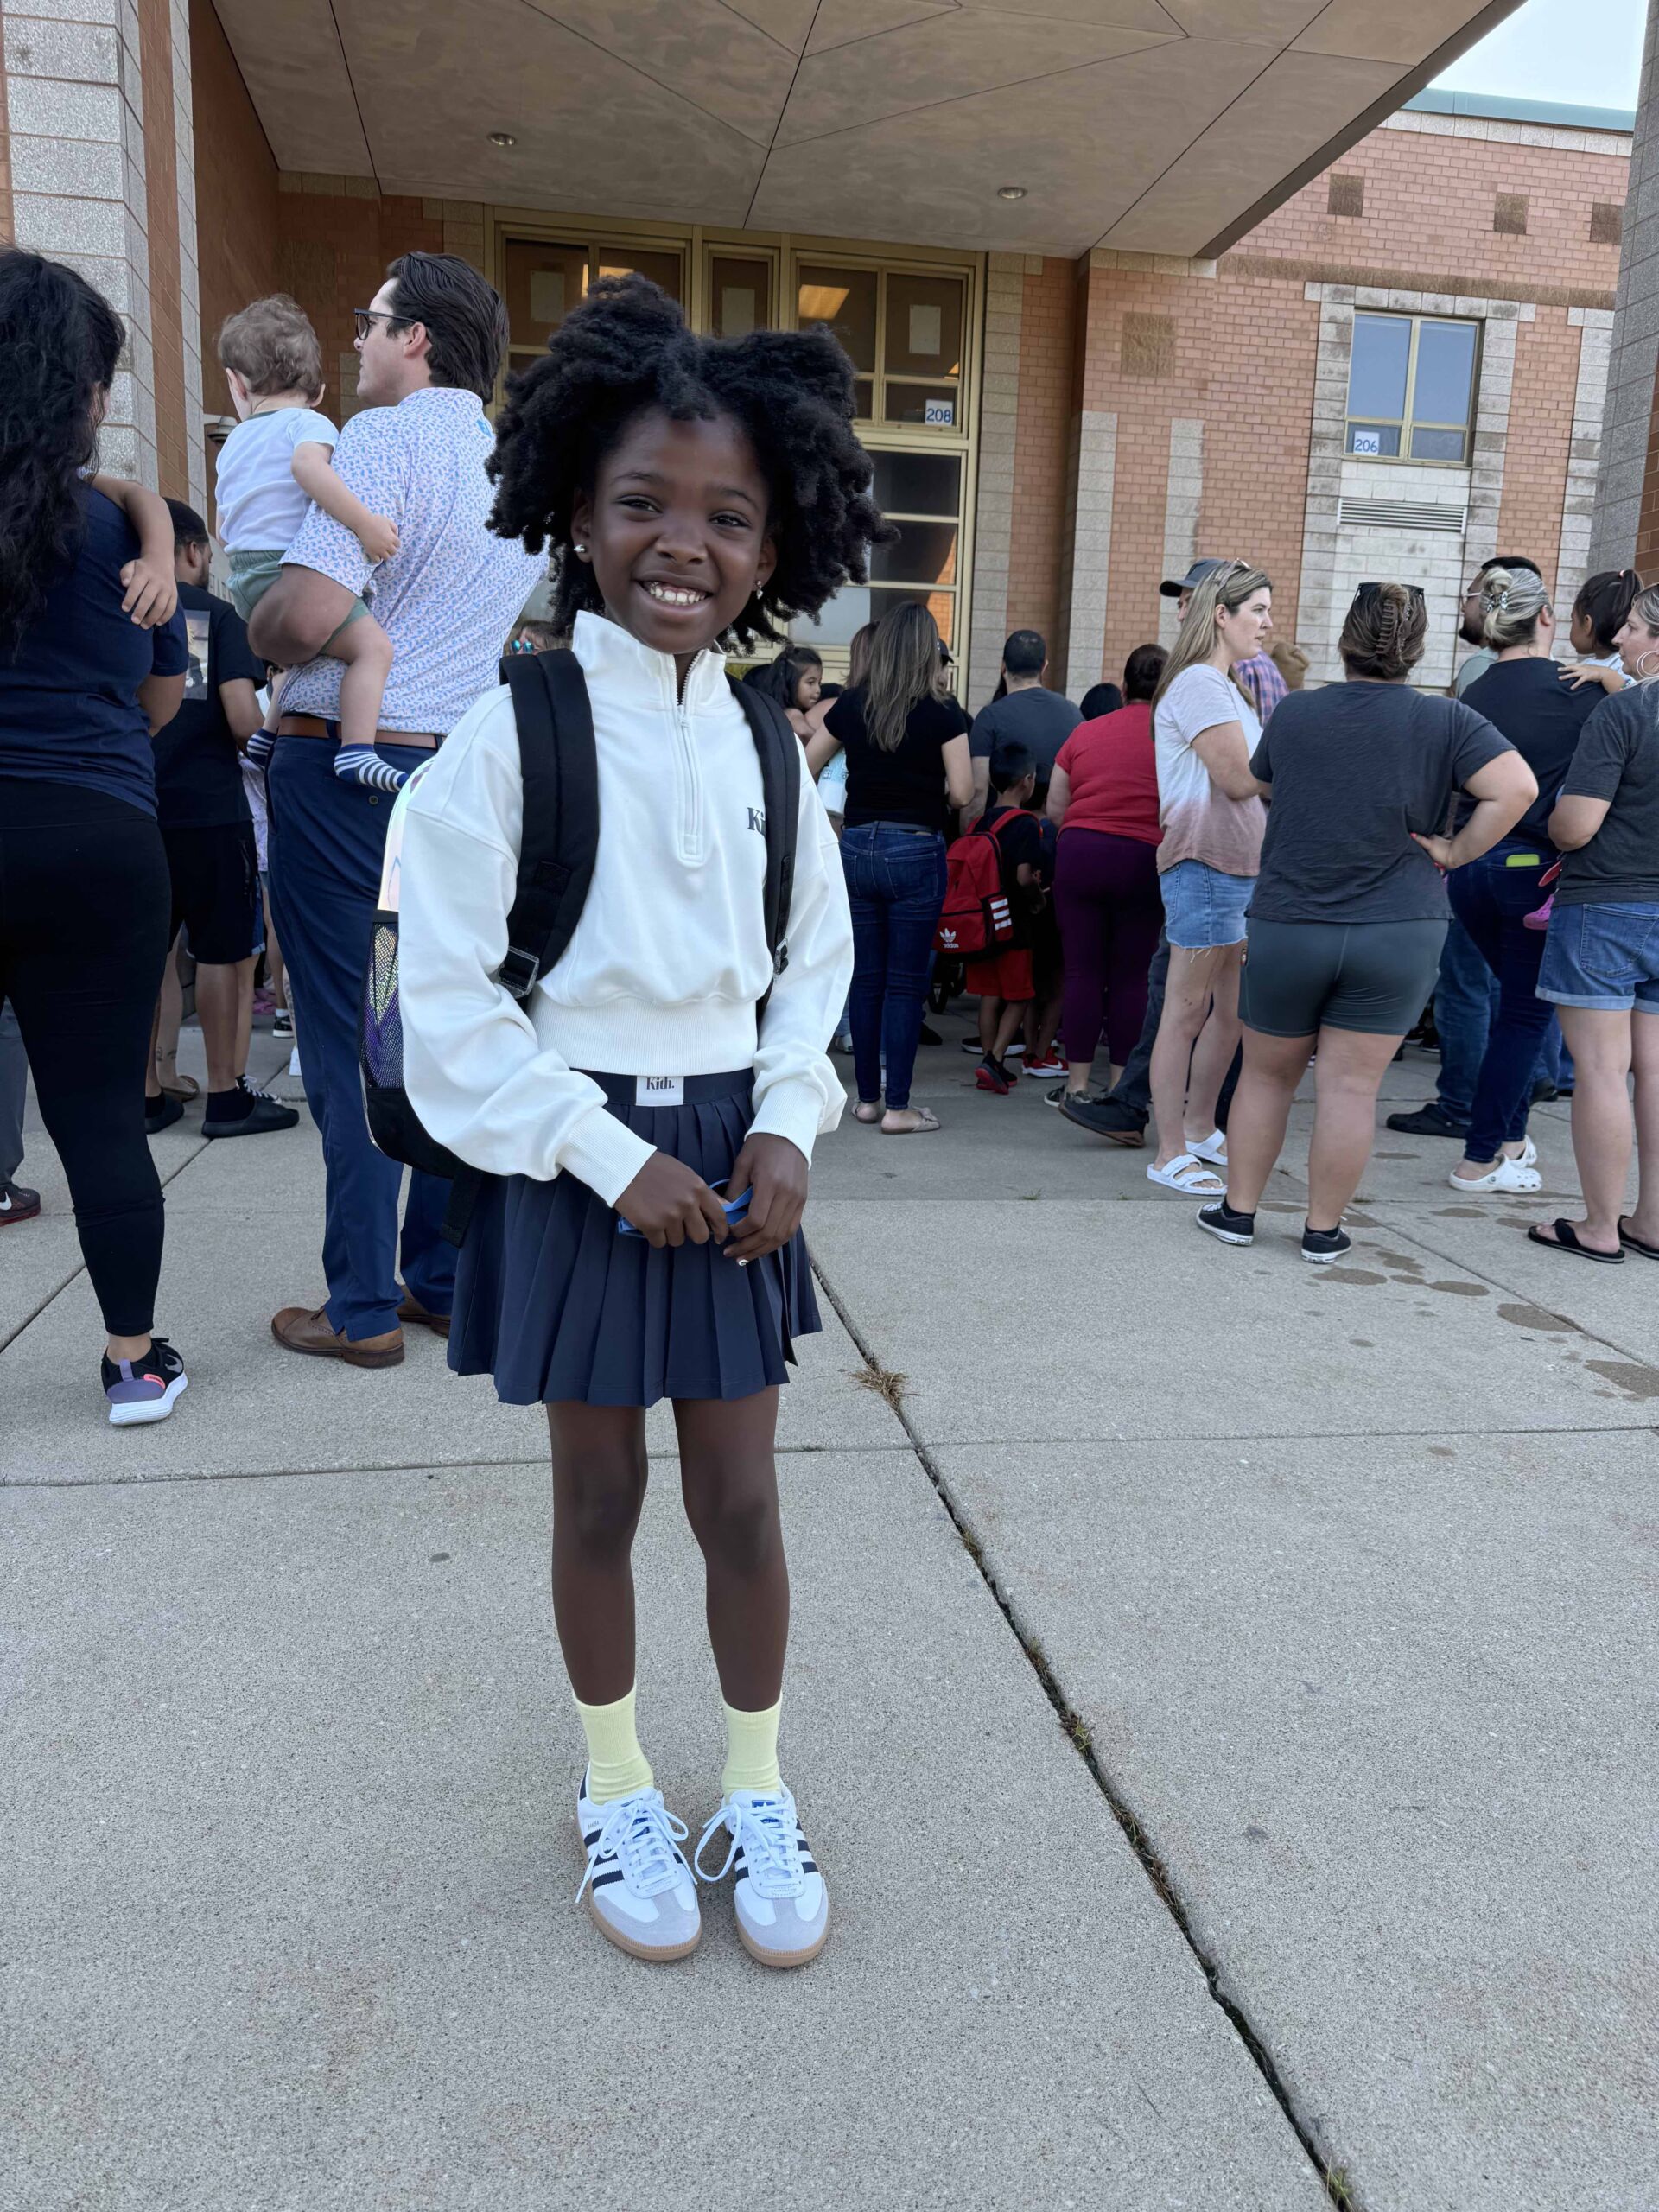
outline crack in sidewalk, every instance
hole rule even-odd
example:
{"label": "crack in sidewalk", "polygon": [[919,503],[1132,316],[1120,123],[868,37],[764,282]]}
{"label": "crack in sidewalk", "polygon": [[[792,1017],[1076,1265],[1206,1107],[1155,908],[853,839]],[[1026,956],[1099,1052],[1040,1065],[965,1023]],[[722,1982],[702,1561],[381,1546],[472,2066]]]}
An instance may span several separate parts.
{"label": "crack in sidewalk", "polygon": [[1175,1881],[1120,1788],[1105,1770],[1087,1725],[1071,1704],[1036,1638],[1027,1631],[987,1560],[982,1544],[954,1497],[930,1449],[905,1411],[900,1378],[883,1365],[816,1258],[812,1268],[826,1297],[866,1365],[871,1388],[891,1405],[915,1455],[976,1568],[1006,1621],[1060,1722],[1171,1920],[1201,1970],[1210,1996],[1228,2021],[1291,2129],[1332,2203],[1345,2212],[1363,2212],[1347,2169],[1325,2158],[1311,2123],[1302,2117],[1267,2044],[1239,1999],[1226,1993],[1220,1965],[1201,1942]]}

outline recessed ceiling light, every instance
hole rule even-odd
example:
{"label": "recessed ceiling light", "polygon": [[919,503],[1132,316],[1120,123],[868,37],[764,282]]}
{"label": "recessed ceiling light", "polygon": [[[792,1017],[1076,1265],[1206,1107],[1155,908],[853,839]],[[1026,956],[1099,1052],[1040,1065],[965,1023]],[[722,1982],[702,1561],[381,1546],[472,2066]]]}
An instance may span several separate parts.
{"label": "recessed ceiling light", "polygon": [[502,130],[488,133],[488,142],[498,148],[509,149],[517,144],[515,134]]}
{"label": "recessed ceiling light", "polygon": [[997,196],[1007,201],[1017,201],[1027,196],[1027,188],[1010,184],[999,188]]}

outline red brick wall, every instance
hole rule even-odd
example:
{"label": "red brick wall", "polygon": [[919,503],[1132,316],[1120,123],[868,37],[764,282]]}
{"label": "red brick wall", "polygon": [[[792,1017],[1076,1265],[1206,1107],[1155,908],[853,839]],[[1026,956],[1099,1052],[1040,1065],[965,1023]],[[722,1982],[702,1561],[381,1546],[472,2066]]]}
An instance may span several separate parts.
{"label": "red brick wall", "polygon": [[[1629,163],[1621,141],[1610,137],[1606,153],[1592,153],[1382,127],[1337,162],[1334,173],[1364,181],[1364,213],[1344,219],[1327,213],[1329,172],[1310,184],[1236,245],[1227,262],[1259,257],[1363,267],[1370,273],[1350,281],[1573,304],[1611,306],[1618,276],[1618,247],[1589,241],[1592,203],[1624,201]],[[1492,227],[1499,192],[1522,194],[1529,200],[1526,236],[1500,235]]]}
{"label": "red brick wall", "polygon": [[216,352],[217,333],[228,315],[276,289],[279,251],[279,201],[276,166],[212,1],[190,0],[194,152],[198,193],[198,247],[204,407],[210,416],[226,412],[230,408]]}
{"label": "red brick wall", "polygon": [[1016,429],[1016,472],[1010,548],[1007,628],[1032,626],[1043,633],[1060,665],[1062,524],[1066,492],[1065,468],[1076,340],[1074,271],[1069,260],[1052,258],[1025,276],[1021,313],[1020,385]]}
{"label": "red brick wall", "polygon": [[162,494],[188,500],[190,489],[188,418],[185,391],[171,22],[168,0],[137,0],[143,111],[146,211],[158,479]]}
{"label": "red brick wall", "polygon": [[1580,346],[1580,332],[1568,326],[1565,307],[1539,307],[1535,321],[1518,325],[1503,494],[1497,531],[1498,550],[1524,553],[1537,560],[1548,581],[1553,584],[1558,560]]}
{"label": "red brick wall", "polygon": [[[1618,248],[1589,242],[1592,204],[1624,201],[1629,163],[1618,140],[1604,154],[1385,128],[1337,163],[1337,174],[1364,181],[1363,214],[1343,219],[1328,213],[1329,177],[1313,181],[1221,260],[1215,276],[1157,272],[1152,265],[1087,270],[1073,405],[1117,416],[1110,573],[1103,675],[1113,677],[1131,646],[1157,633],[1173,417],[1205,423],[1199,552],[1251,557],[1274,577],[1277,628],[1294,637],[1320,308],[1304,296],[1308,282],[1539,302],[1535,321],[1519,325],[1499,536],[1552,568],[1558,556],[1580,340],[1566,319],[1568,304],[1611,308],[1617,283]],[[1527,235],[1514,238],[1492,229],[1499,191],[1527,196]],[[1659,479],[1656,479],[1643,543],[1646,556],[1659,563]],[[1027,542],[1022,558],[1034,566],[1039,549]]]}

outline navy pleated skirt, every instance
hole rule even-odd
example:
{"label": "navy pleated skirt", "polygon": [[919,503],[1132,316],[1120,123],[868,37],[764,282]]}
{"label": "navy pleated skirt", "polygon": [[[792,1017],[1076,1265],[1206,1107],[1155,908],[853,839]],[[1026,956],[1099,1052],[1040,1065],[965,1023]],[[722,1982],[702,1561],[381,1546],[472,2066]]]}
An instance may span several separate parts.
{"label": "navy pleated skirt", "polygon": [[[664,1398],[734,1400],[785,1382],[796,1338],[822,1328],[804,1240],[799,1232],[783,1250],[741,1267],[713,1243],[655,1249],[642,1237],[619,1235],[615,1211],[569,1173],[549,1182],[518,1177],[486,1181],[459,1256],[448,1359],[458,1374],[492,1374],[501,1402],[517,1404],[562,1402],[645,1408]],[[635,1077],[598,1074],[609,1110],[652,1146],[683,1162],[712,1184],[728,1178],[753,1119],[753,1071],[685,1078],[683,1106],[638,1107]]]}

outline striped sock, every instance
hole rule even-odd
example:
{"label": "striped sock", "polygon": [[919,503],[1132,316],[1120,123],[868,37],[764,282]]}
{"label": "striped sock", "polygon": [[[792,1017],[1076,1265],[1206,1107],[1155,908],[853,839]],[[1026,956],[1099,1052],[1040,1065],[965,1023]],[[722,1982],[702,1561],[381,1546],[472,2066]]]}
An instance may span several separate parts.
{"label": "striped sock", "polygon": [[333,772],[344,782],[355,782],[367,788],[389,792],[397,792],[407,779],[407,774],[380,758],[372,747],[359,746],[342,746],[335,752]]}
{"label": "striped sock", "polygon": [[594,1803],[603,1803],[651,1786],[654,1777],[638,1740],[635,1721],[635,1692],[632,1688],[623,1698],[607,1705],[591,1706],[575,1700],[587,1741],[588,1752],[588,1797]]}
{"label": "striped sock", "polygon": [[263,768],[267,765],[277,742],[277,733],[266,728],[261,728],[250,738],[245,747],[245,757],[255,765]]}
{"label": "striped sock", "polygon": [[742,1712],[724,1704],[728,1745],[727,1758],[721,1779],[722,1794],[729,1794],[734,1790],[775,1791],[782,1786],[777,1749],[782,1700],[760,1712]]}

